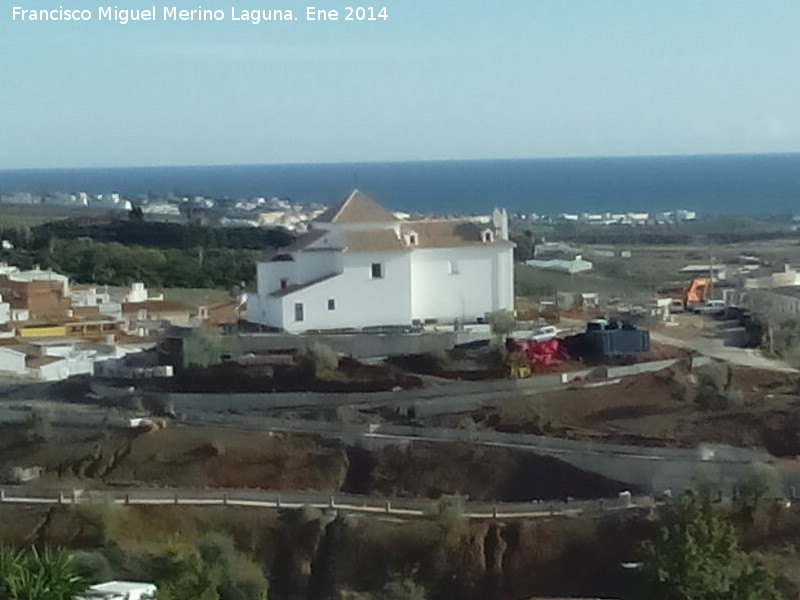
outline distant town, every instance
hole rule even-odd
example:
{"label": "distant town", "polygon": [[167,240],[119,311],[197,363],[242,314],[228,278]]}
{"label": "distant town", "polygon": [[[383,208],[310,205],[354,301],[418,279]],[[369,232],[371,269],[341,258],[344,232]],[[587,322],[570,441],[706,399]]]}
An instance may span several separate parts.
{"label": "distant town", "polygon": [[[327,206],[317,203],[303,205],[283,197],[222,198],[194,195],[169,194],[165,195],[146,194],[129,196],[118,193],[95,194],[82,191],[39,194],[27,192],[0,192],[0,205],[52,206],[79,210],[83,208],[114,211],[130,211],[135,208],[152,217],[164,220],[203,217],[208,223],[226,227],[282,227],[294,232],[303,233],[307,230],[308,223],[325,210]],[[557,222],[599,225],[667,225],[693,221],[699,218],[695,210],[678,209],[672,211],[648,212],[560,213],[556,214],[524,213],[512,213],[512,220],[540,223],[553,223]],[[408,218],[411,214],[399,212],[398,215]]]}

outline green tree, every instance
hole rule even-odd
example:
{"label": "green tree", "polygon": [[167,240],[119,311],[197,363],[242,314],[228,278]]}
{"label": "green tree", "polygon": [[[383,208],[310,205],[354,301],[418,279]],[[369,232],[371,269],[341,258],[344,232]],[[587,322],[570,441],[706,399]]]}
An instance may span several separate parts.
{"label": "green tree", "polygon": [[221,534],[211,533],[205,536],[196,547],[192,545],[180,543],[174,544],[162,555],[152,558],[151,570],[157,583],[159,591],[159,600],[267,600],[268,582],[261,568],[236,549],[231,539]]}
{"label": "green tree", "polygon": [[715,511],[707,498],[690,493],[671,502],[662,509],[660,528],[654,538],[643,544],[643,572],[645,587],[641,598],[651,600],[780,600],[783,596],[777,589],[773,575],[762,565],[742,549],[734,526]]}
{"label": "green tree", "polygon": [[487,314],[487,319],[492,333],[495,337],[498,344],[503,343],[508,335],[513,332],[516,326],[516,320],[513,312],[506,310],[499,310]]}
{"label": "green tree", "polygon": [[215,565],[218,570],[218,578],[217,589],[221,600],[266,600],[268,588],[268,582],[261,568],[236,549],[232,539],[222,534],[212,532],[205,535],[198,544],[198,550],[203,560],[209,565]]}
{"label": "green tree", "polygon": [[201,556],[196,549],[186,546],[175,546],[157,560],[157,564],[159,573],[157,585],[159,590],[159,600],[220,600],[217,591],[218,575],[214,566],[209,565]]}

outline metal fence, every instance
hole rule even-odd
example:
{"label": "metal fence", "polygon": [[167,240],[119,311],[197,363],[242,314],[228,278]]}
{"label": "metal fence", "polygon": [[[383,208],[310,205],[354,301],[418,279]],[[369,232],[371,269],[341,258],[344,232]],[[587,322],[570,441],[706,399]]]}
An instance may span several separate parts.
{"label": "metal fence", "polygon": [[[23,487],[0,488],[0,504],[23,505],[132,505],[213,506],[252,507],[268,509],[299,509],[305,507],[348,512],[418,518],[435,514],[436,499],[391,498],[348,494],[329,494],[314,492],[245,490],[197,490],[139,489],[69,490],[46,490]],[[653,496],[633,496],[623,492],[618,497],[585,501],[566,499],[562,501],[539,501],[508,503],[465,502],[462,515],[471,519],[487,519],[491,518],[514,519],[546,518],[564,516],[596,515],[631,510],[650,510],[656,505]]]}

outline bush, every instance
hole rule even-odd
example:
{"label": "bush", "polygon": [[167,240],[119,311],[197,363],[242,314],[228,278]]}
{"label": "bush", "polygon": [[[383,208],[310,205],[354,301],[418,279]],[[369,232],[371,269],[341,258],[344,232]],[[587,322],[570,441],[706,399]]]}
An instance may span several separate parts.
{"label": "bush", "polygon": [[337,353],[330,347],[319,342],[315,342],[307,348],[299,353],[298,361],[301,366],[311,372],[318,379],[324,379],[329,377],[338,370],[339,362],[339,358]]}
{"label": "bush", "polygon": [[205,535],[195,547],[188,545],[176,545],[161,556],[153,557],[153,564],[158,574],[160,594],[159,598],[170,600],[265,600],[267,596],[268,582],[262,569],[237,550],[232,539],[222,534],[213,532]]}
{"label": "bush", "polygon": [[490,325],[492,333],[496,338],[498,342],[502,342],[506,336],[513,332],[516,326],[516,320],[513,312],[509,311],[499,310],[487,314],[487,320]]}
{"label": "bush", "polygon": [[741,499],[755,509],[763,498],[775,498],[781,493],[781,477],[775,467],[765,463],[752,463],[749,468],[749,472],[738,485],[741,495]]}
{"label": "bush", "polygon": [[41,408],[36,407],[31,410],[27,424],[27,437],[30,442],[37,443],[43,443],[51,440],[53,432],[52,427],[52,418],[49,412]]}
{"label": "bush", "polygon": [[447,535],[454,533],[462,529],[466,525],[467,520],[464,514],[466,502],[469,497],[460,495],[443,495],[436,500],[425,511],[426,516],[430,517],[442,530]]}
{"label": "bush", "polygon": [[101,551],[78,551],[71,555],[77,573],[90,584],[94,584],[111,580],[115,577],[109,560]]}
{"label": "bush", "polygon": [[375,592],[362,592],[348,589],[340,591],[337,596],[337,600],[427,600],[427,593],[426,588],[417,583],[413,579],[407,578],[399,578],[395,577],[389,581],[379,590]]}
{"label": "bush", "polygon": [[700,374],[698,377],[698,383],[695,401],[703,410],[723,410],[729,408],[731,403],[727,396],[721,392],[717,384],[712,377],[707,374]]}
{"label": "bush", "polygon": [[85,543],[96,546],[105,544],[108,540],[108,534],[109,524],[113,524],[113,519],[116,512],[117,506],[109,501],[105,502],[93,502],[82,502],[76,505],[75,510],[81,526],[82,537]]}

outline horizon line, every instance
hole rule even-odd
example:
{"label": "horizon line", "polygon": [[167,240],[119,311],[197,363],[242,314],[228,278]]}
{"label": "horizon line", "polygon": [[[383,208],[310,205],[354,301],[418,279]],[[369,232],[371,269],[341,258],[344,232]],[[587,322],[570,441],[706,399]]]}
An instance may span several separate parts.
{"label": "horizon line", "polygon": [[774,157],[783,156],[800,155],[800,150],[781,152],[714,152],[679,154],[599,155],[583,155],[536,157],[500,157],[468,158],[376,160],[349,161],[285,162],[243,163],[191,164],[115,166],[30,167],[0,168],[0,173],[54,171],[150,169],[190,169],[248,167],[302,167],[325,166],[378,165],[398,165],[428,163],[458,163],[495,161],[496,162],[576,160],[606,160],[629,159],[731,157],[753,156]]}

